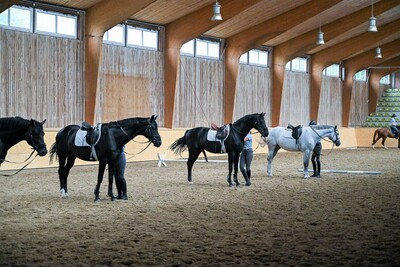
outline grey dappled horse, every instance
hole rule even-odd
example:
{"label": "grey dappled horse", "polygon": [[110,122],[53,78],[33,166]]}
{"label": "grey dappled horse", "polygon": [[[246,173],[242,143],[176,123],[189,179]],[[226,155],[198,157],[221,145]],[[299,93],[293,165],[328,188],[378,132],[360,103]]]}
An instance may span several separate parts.
{"label": "grey dappled horse", "polygon": [[309,178],[308,167],[311,153],[317,142],[326,137],[327,137],[337,146],[341,145],[339,133],[337,126],[323,125],[317,125],[315,126],[306,126],[302,127],[302,133],[297,141],[292,136],[292,131],[284,127],[276,127],[270,130],[268,138],[266,139],[268,147],[268,160],[267,175],[272,177],[272,162],[278,151],[281,148],[288,151],[302,151],[303,155],[304,171],[303,169],[304,178]]}

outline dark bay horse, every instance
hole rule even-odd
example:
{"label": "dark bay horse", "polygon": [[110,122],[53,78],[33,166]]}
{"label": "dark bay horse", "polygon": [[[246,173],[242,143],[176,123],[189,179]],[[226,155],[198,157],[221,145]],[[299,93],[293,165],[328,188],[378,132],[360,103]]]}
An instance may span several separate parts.
{"label": "dark bay horse", "polygon": [[43,125],[46,120],[39,122],[33,119],[28,120],[20,117],[8,117],[4,118],[0,118],[0,164],[5,161],[6,156],[9,149],[18,143],[24,140],[37,152],[39,156],[44,156],[47,154],[47,150],[46,145],[44,141],[44,134]]}
{"label": "dark bay horse", "polygon": [[[124,178],[121,174],[121,164],[118,164],[125,145],[134,138],[139,135],[145,136],[153,145],[157,147],[161,146],[162,141],[158,131],[158,127],[156,121],[157,116],[154,115],[150,118],[131,118],[102,124],[100,138],[94,146],[97,158],[99,162],[98,181],[94,192],[95,196],[95,201],[99,199],[99,189],[102,181],[105,168],[109,163],[109,175],[110,181],[108,189],[108,195],[114,200],[112,189],[112,175],[115,174],[116,181],[118,189],[118,182],[121,189],[121,194],[120,199],[127,199],[126,183]],[[76,146],[75,139],[80,126],[76,125],[68,125],[59,131],[56,136],[56,141],[52,146],[50,150],[50,163],[52,162],[53,156],[57,155],[59,162],[59,167],[58,171],[60,183],[60,189],[61,197],[65,198],[68,197],[67,180],[70,170],[73,166],[76,158],[88,161],[94,161],[92,151],[90,146]]]}
{"label": "dark bay horse", "polygon": [[[239,157],[244,145],[244,139],[250,130],[254,128],[259,131],[263,137],[268,137],[268,130],[264,119],[265,113],[256,113],[254,114],[246,115],[230,125],[230,132],[224,142],[225,150],[228,155],[229,172],[227,179],[229,186],[233,186],[231,179],[232,170],[234,166],[234,181],[238,186],[240,184],[237,178]],[[210,128],[206,127],[197,127],[186,131],[183,137],[178,139],[169,147],[175,154],[179,154],[188,148],[189,156],[187,163],[188,175],[188,180],[190,184],[192,181],[192,168],[200,153],[207,151],[214,153],[221,153],[221,145],[220,141],[209,141],[207,138]],[[251,185],[250,179],[244,174],[246,182],[246,187]]]}
{"label": "dark bay horse", "polygon": [[[391,138],[395,138],[395,135],[392,133],[390,128],[388,127],[381,127],[383,128],[376,129],[374,133],[372,145],[373,148],[375,148],[375,144],[376,144],[378,140],[382,138],[382,142],[381,142],[385,149],[387,149],[385,142],[388,137]],[[398,148],[400,148],[400,137],[398,140]],[[400,130],[400,127],[398,126],[397,125],[397,129]]]}

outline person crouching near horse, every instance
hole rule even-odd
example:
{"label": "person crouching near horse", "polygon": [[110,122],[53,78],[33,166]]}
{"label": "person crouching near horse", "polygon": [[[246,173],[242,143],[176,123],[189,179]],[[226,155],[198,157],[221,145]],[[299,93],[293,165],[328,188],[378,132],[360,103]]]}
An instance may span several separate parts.
{"label": "person crouching near horse", "polygon": [[253,138],[251,133],[249,132],[244,139],[244,146],[240,156],[240,170],[242,173],[245,179],[246,179],[246,174],[250,182],[251,174],[251,165],[253,158],[253,151],[252,144]]}
{"label": "person crouching near horse", "polygon": [[[320,158],[322,151],[322,146],[321,142],[317,142],[312,152],[311,160],[313,167],[313,175],[310,177],[315,177],[320,178],[320,174],[321,168]],[[312,120],[309,124],[309,126],[316,125],[317,125],[316,121]]]}
{"label": "person crouching near horse", "polygon": [[399,131],[397,128],[397,123],[395,117],[396,119],[396,114],[393,114],[391,118],[390,128],[393,134],[394,134],[394,138],[397,139],[398,139]]}

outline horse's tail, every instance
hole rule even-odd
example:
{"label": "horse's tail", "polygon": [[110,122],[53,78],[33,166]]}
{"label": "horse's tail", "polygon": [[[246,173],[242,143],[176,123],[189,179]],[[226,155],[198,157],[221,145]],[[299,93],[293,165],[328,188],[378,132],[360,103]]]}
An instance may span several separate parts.
{"label": "horse's tail", "polygon": [[185,151],[187,147],[186,142],[186,135],[188,132],[188,130],[187,130],[184,135],[184,136],[178,139],[173,143],[169,146],[169,149],[173,151],[176,154],[180,154],[184,151]]}
{"label": "horse's tail", "polygon": [[56,154],[57,150],[56,143],[53,143],[49,152],[50,156],[50,161],[49,161],[51,165],[53,162],[53,158],[55,157],[57,160],[57,152]]}
{"label": "horse's tail", "polygon": [[378,134],[378,130],[380,129],[376,129],[374,133],[373,139],[373,143],[371,144],[374,145],[377,141],[376,137]]}

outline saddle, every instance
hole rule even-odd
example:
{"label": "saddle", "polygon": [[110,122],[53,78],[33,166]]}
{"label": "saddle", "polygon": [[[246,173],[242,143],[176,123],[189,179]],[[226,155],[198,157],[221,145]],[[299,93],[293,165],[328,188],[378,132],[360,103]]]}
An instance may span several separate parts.
{"label": "saddle", "polygon": [[86,138],[86,142],[91,146],[95,145],[97,142],[99,138],[100,134],[100,127],[94,127],[89,124],[90,123],[84,122],[83,122],[81,127],[80,129],[84,131],[87,131],[87,133],[85,137]]}
{"label": "saddle", "polygon": [[296,144],[298,143],[298,139],[299,139],[302,133],[302,127],[301,125],[295,126],[294,126],[289,123],[287,127],[288,129],[292,130],[292,137],[296,140]]}
{"label": "saddle", "polygon": [[229,133],[229,129],[226,124],[220,127],[215,124],[216,123],[211,123],[211,129],[217,131],[216,136],[217,139],[221,140],[225,140]]}

